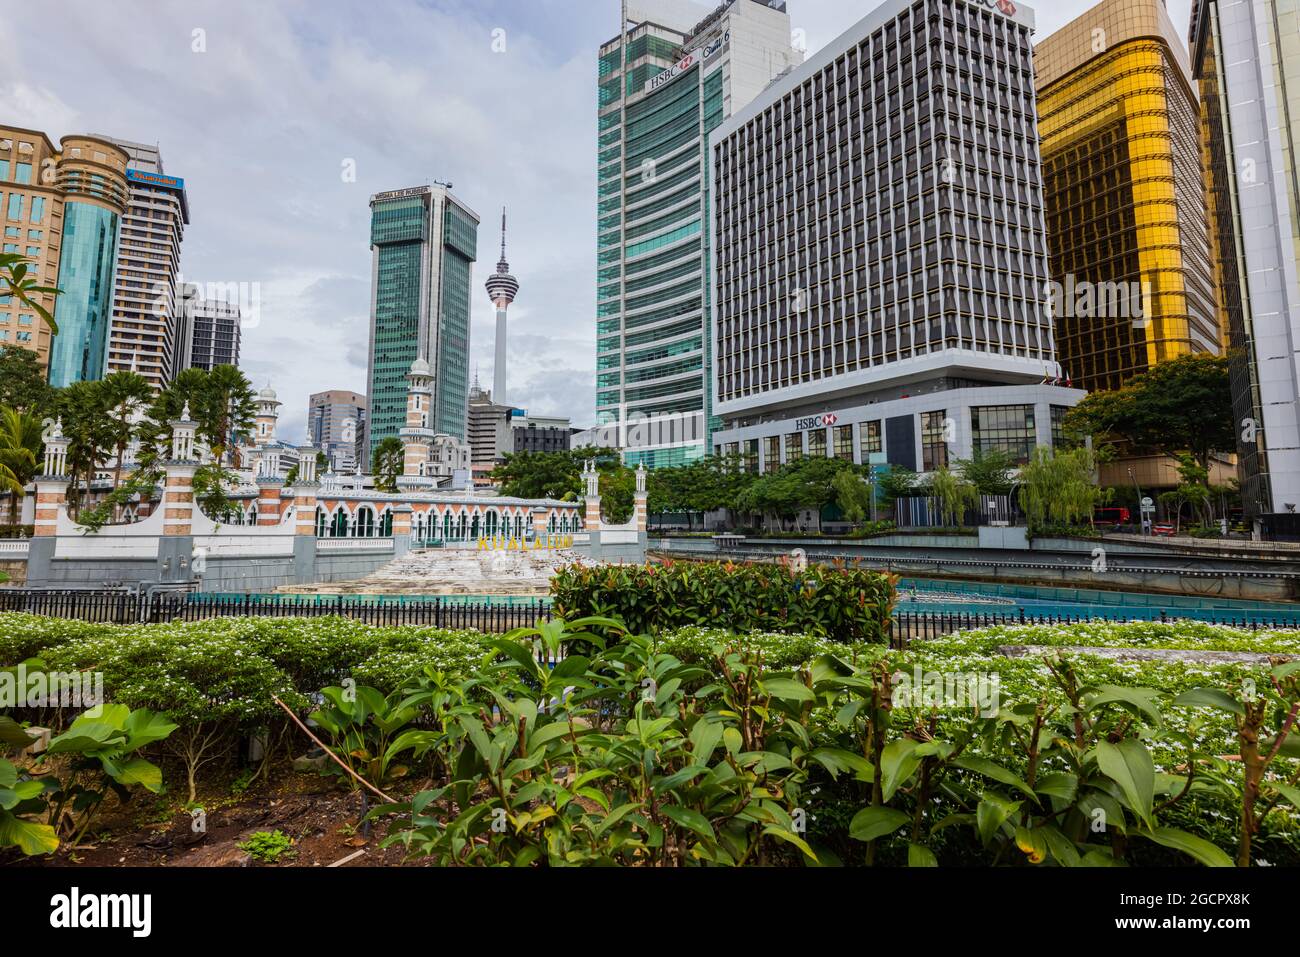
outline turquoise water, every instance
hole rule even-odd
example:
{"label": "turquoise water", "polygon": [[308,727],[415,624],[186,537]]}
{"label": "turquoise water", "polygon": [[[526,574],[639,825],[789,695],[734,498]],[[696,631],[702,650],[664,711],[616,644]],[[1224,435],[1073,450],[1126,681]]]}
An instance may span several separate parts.
{"label": "turquoise water", "polygon": [[[1159,619],[1163,610],[1168,616],[1202,620],[1231,619],[1272,621],[1300,625],[1300,604],[1294,603],[1227,599],[1214,596],[1171,596],[1065,587],[1036,586],[904,578],[899,585],[899,606],[902,611],[952,614],[981,613],[1018,613],[1022,608],[1026,615],[1123,618],[1150,620]],[[1002,599],[996,605],[960,599],[910,602],[913,588],[920,597],[929,593]]]}

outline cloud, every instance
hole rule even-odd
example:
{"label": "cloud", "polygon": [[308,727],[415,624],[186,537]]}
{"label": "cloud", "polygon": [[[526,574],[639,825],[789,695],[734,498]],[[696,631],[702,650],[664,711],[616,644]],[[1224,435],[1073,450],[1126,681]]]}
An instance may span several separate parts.
{"label": "cloud", "polygon": [[[31,30],[0,33],[0,95],[5,121],[45,131],[54,139],[71,132],[94,132],[160,145],[167,172],[186,178],[192,217],[183,246],[182,269],[187,278],[256,284],[262,295],[260,323],[244,331],[241,361],[257,383],[271,378],[284,404],[284,431],[300,433],[310,393],[339,387],[365,393],[370,275],[368,199],[375,192],[445,179],[483,218],[472,288],[471,367],[490,383],[494,313],[482,285],[496,263],[500,207],[510,207],[509,259],[522,287],[510,319],[510,399],[539,413],[568,415],[581,427],[594,420],[597,48],[618,31],[618,0],[394,0],[362,4],[333,0],[193,0],[181,5],[141,0],[59,0],[58,69],[48,69],[48,51]],[[870,11],[867,5],[831,0],[790,0],[792,22],[814,51]],[[1091,5],[1091,0],[1072,0],[1040,13],[1040,27],[1052,30]],[[29,22],[16,0],[0,0],[12,23]],[[1188,0],[1170,0],[1176,23],[1186,25]]]}

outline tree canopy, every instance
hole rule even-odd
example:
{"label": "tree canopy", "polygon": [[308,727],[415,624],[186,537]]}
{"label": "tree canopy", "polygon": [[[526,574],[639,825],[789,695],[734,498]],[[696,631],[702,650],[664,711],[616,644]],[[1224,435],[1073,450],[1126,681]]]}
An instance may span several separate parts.
{"label": "tree canopy", "polygon": [[1067,414],[1064,424],[1067,433],[1093,436],[1096,444],[1126,442],[1175,457],[1189,452],[1203,468],[1208,468],[1211,452],[1229,452],[1236,448],[1237,427],[1232,409],[1227,358],[1204,355],[1188,355],[1157,364],[1119,390],[1094,392]]}

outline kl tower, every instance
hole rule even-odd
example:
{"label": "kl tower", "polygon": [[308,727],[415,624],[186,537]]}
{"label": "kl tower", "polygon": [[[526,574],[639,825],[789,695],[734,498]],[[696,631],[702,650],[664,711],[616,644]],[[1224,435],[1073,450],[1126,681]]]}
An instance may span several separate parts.
{"label": "kl tower", "polygon": [[503,206],[502,223],[501,258],[494,274],[490,276],[485,285],[487,291],[496,307],[496,326],[494,372],[492,399],[497,405],[506,405],[506,358],[507,336],[507,311],[519,289],[519,282],[510,274],[505,249],[506,211]]}

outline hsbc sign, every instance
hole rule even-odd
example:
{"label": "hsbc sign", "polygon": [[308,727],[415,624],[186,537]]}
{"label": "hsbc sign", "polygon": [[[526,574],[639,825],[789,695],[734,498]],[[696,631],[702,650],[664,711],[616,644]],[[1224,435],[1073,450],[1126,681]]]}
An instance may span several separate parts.
{"label": "hsbc sign", "polygon": [[722,49],[729,39],[729,31],[707,45],[701,50],[697,50],[688,54],[672,67],[664,71],[647,81],[644,88],[645,92],[650,92],[670,81],[692,67],[695,63],[709,59]]}
{"label": "hsbc sign", "polygon": [[834,426],[838,421],[838,416],[834,412],[825,414],[797,419],[795,423],[795,428],[800,431],[807,431]]}
{"label": "hsbc sign", "polygon": [[1006,16],[1011,17],[1015,17],[1018,11],[1016,4],[1011,0],[970,0],[975,4],[992,10],[996,10]]}

